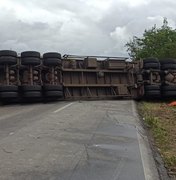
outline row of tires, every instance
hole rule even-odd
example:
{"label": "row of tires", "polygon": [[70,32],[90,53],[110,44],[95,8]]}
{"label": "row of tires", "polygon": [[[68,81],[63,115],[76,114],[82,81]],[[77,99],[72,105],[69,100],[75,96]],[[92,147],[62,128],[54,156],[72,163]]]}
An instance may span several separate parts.
{"label": "row of tires", "polygon": [[[61,54],[56,52],[51,52],[45,53],[41,56],[40,52],[34,51],[25,51],[19,54],[18,56],[17,52],[9,50],[0,50],[0,66],[3,71],[0,74],[3,77],[0,77],[1,81],[0,90],[0,101],[9,101],[17,99],[34,100],[45,98],[45,99],[49,98],[54,99],[63,98],[63,88],[56,79],[57,75],[55,71],[51,73],[48,67],[45,68],[47,66],[57,68],[61,66]],[[41,84],[42,78],[40,73],[41,71],[41,67],[44,67],[46,76],[45,81],[43,86],[39,84]],[[14,84],[23,84],[18,86]],[[18,82],[21,81],[21,83]]]}
{"label": "row of tires", "polygon": [[162,98],[160,97],[167,98],[172,98],[176,97],[176,85],[161,85],[163,86],[157,85],[145,85],[144,87],[145,93],[145,97],[148,98]]}
{"label": "row of tires", "polygon": [[63,98],[63,87],[60,85],[46,85],[42,86],[38,85],[24,85],[20,86],[10,85],[1,85],[0,88],[0,100],[3,101],[13,100],[15,99],[22,98],[28,100],[38,99],[43,98],[54,99]]}
{"label": "row of tires", "polygon": [[[159,74],[158,75],[160,80],[161,80],[159,84],[161,85],[156,84],[154,85],[146,84],[144,87],[145,97],[148,98],[175,98],[176,96],[176,85],[174,79],[175,79],[176,65],[176,59],[169,58],[161,59],[160,60],[156,58],[147,58],[143,60],[143,69],[146,70],[152,70],[149,72],[157,72],[157,70]],[[168,74],[169,73],[170,73],[169,82],[166,83],[166,78]]]}
{"label": "row of tires", "polygon": [[172,70],[176,70],[176,59],[167,58],[163,59],[160,59],[160,60],[156,58],[147,58],[143,60],[143,68],[146,69],[157,69],[166,70],[170,69]]}
{"label": "row of tires", "polygon": [[28,65],[37,66],[41,64],[41,63],[46,66],[54,66],[61,65],[61,54],[59,53],[53,52],[49,52],[42,55],[43,59],[41,62],[41,54],[39,52],[35,51],[26,51],[21,53],[20,58],[21,56],[20,61],[18,61],[18,57],[17,52],[9,50],[1,50],[0,53],[0,65],[17,65],[15,64]]}
{"label": "row of tires", "polygon": [[[64,96],[63,87],[58,85],[47,85],[43,86],[35,85],[29,86],[31,85],[15,86],[16,85],[2,86],[1,84],[0,89],[0,100],[3,101],[7,101],[21,98],[27,100],[34,100],[43,98],[48,99],[55,99],[64,98]],[[176,85],[168,86],[169,85],[164,86],[154,85],[145,85],[144,87],[145,91],[145,95],[143,95],[147,98],[159,98],[163,97],[165,98],[176,97]]]}

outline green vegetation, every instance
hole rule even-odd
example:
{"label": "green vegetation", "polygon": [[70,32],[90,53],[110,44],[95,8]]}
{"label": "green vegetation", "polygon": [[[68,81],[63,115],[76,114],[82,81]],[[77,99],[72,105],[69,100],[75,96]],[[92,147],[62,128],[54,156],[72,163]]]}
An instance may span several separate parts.
{"label": "green vegetation", "polygon": [[163,25],[159,28],[155,27],[157,26],[155,24],[151,29],[147,30],[145,30],[142,37],[141,38],[134,36],[125,46],[127,47],[127,51],[129,52],[130,57],[134,58],[132,59],[137,59],[149,57],[166,58],[176,58],[176,30],[168,26],[168,22],[166,18],[164,18],[163,23]]}
{"label": "green vegetation", "polygon": [[167,169],[170,174],[175,174],[176,176],[176,133],[175,129],[176,125],[176,108],[172,107],[170,107],[165,103],[161,103],[143,102],[138,104],[138,108],[140,113],[143,118],[145,124],[154,140],[155,145],[159,151]]}

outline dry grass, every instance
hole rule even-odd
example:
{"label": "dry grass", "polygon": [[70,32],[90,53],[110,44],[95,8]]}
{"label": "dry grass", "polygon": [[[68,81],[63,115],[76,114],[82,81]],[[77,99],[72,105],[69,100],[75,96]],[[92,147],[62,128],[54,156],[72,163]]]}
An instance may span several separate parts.
{"label": "dry grass", "polygon": [[169,174],[176,175],[176,107],[169,107],[167,103],[163,103],[159,102],[155,103],[149,102],[142,102],[138,104],[138,108],[143,118],[144,122],[148,128],[150,133],[153,137],[154,141],[154,143],[158,149],[164,162]]}

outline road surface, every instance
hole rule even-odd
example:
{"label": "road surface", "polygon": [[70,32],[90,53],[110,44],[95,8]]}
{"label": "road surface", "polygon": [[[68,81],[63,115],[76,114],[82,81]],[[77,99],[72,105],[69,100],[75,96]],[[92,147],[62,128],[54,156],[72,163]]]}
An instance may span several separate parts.
{"label": "road surface", "polygon": [[149,145],[146,137],[137,115],[134,101],[76,101],[74,102],[55,102],[47,104],[9,105],[0,107],[0,180],[153,180],[158,179],[158,175]]}

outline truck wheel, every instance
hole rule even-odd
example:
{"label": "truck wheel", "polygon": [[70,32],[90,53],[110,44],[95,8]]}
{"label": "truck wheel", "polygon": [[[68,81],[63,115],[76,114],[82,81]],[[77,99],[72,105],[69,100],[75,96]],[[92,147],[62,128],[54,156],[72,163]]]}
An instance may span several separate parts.
{"label": "truck wheel", "polygon": [[1,56],[0,59],[0,65],[7,65],[5,64],[9,65],[13,65],[17,64],[17,58],[16,57],[8,56]]}
{"label": "truck wheel", "polygon": [[39,91],[27,91],[23,93],[23,97],[28,98],[38,98],[42,97],[42,93]]}
{"label": "truck wheel", "polygon": [[21,59],[21,64],[24,65],[31,65],[36,66],[41,64],[41,62],[39,58],[30,57],[26,57]]}
{"label": "truck wheel", "polygon": [[0,56],[6,56],[17,57],[17,52],[9,50],[1,50],[0,52]]}
{"label": "truck wheel", "polygon": [[162,94],[164,97],[176,97],[176,91],[163,91]]}
{"label": "truck wheel", "polygon": [[10,91],[14,92],[12,91],[17,92],[18,90],[18,86],[12,85],[0,85],[0,92],[12,92]]}
{"label": "truck wheel", "polygon": [[161,65],[166,64],[176,64],[176,59],[168,58],[166,59],[161,59],[160,62]]}
{"label": "truck wheel", "polygon": [[145,91],[145,96],[148,97],[160,97],[161,93],[160,90],[151,90],[149,91]]}
{"label": "truck wheel", "polygon": [[63,91],[63,86],[61,85],[44,85],[43,87],[44,91]]}
{"label": "truck wheel", "polygon": [[156,58],[147,58],[143,59],[143,63],[145,64],[148,63],[159,63],[159,60]]}
{"label": "truck wheel", "polygon": [[40,58],[40,53],[36,51],[25,51],[21,53],[21,57],[23,58],[27,57],[31,57]]}
{"label": "truck wheel", "polygon": [[143,66],[144,69],[160,69],[160,64],[158,63],[145,63]]}
{"label": "truck wheel", "polygon": [[176,91],[176,85],[164,85],[166,86],[162,86],[162,91]]}
{"label": "truck wheel", "polygon": [[43,64],[46,66],[54,66],[61,65],[61,60],[57,58],[48,58],[43,60]]}
{"label": "truck wheel", "polygon": [[43,59],[50,58],[54,58],[61,59],[61,54],[56,52],[47,52],[49,53],[44,53],[43,55]]}
{"label": "truck wheel", "polygon": [[161,67],[162,70],[171,69],[176,69],[176,64],[172,64],[171,63],[167,64],[162,64]]}
{"label": "truck wheel", "polygon": [[41,91],[42,89],[43,88],[39,85],[22,85],[21,88],[22,91]]}
{"label": "truck wheel", "polygon": [[18,97],[18,93],[16,92],[0,92],[0,98],[17,98]]}
{"label": "truck wheel", "polygon": [[160,86],[158,85],[145,85],[144,87],[146,91],[155,90],[160,90]]}
{"label": "truck wheel", "polygon": [[63,92],[61,91],[46,91],[45,94],[46,97],[63,97]]}

